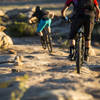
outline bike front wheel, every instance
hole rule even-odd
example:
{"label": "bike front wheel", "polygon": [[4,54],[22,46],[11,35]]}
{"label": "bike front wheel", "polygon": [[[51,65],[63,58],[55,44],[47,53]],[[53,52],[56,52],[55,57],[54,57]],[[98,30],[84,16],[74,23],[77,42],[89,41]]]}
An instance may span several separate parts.
{"label": "bike front wheel", "polygon": [[41,42],[42,48],[45,49],[46,49],[46,43],[44,35],[40,40]]}

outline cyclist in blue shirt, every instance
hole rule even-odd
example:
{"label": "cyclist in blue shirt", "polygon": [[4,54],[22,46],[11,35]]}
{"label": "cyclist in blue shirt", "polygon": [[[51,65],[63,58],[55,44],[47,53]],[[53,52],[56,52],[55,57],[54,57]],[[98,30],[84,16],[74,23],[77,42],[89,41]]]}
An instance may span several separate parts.
{"label": "cyclist in blue shirt", "polygon": [[29,21],[29,23],[33,23],[32,22],[35,16],[38,20],[38,24],[37,31],[42,39],[43,33],[44,32],[42,32],[45,27],[47,27],[48,32],[51,33],[51,27],[50,29],[52,19],[54,18],[54,13],[49,12],[51,11],[43,10],[39,7],[41,6],[37,6],[35,11]]}

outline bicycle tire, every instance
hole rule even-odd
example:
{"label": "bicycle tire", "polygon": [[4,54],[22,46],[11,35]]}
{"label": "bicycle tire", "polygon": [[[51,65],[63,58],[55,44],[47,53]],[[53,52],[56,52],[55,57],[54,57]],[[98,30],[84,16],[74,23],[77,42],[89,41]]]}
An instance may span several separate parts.
{"label": "bicycle tire", "polygon": [[52,42],[51,37],[49,33],[47,33],[47,37],[46,41],[47,43],[47,47],[50,54],[52,51]]}
{"label": "bicycle tire", "polygon": [[82,59],[81,57],[82,61],[82,65],[84,61],[85,48],[85,37],[83,35],[82,40],[82,52],[81,50],[82,54]]}
{"label": "bicycle tire", "polygon": [[43,35],[43,39],[41,39],[41,44],[43,49],[46,49],[46,46],[45,35]]}
{"label": "bicycle tire", "polygon": [[[76,40],[76,65],[77,73],[80,73],[80,69],[82,64],[82,37],[78,36],[80,37]],[[79,36],[81,34],[80,32]]]}

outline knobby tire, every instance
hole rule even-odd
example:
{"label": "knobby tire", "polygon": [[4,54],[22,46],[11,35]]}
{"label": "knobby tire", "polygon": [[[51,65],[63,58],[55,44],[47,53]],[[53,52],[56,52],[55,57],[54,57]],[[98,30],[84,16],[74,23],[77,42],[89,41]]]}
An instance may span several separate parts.
{"label": "knobby tire", "polygon": [[76,42],[76,65],[77,73],[80,73],[80,69],[82,64],[82,37],[81,37],[77,39]]}

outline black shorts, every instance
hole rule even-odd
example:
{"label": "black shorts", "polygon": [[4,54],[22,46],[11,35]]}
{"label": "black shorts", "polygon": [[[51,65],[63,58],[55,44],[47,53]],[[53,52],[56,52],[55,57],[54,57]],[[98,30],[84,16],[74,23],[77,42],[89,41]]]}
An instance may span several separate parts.
{"label": "black shorts", "polygon": [[79,29],[83,24],[84,27],[84,32],[85,40],[88,41],[86,40],[91,40],[91,36],[94,26],[94,17],[92,17],[84,15],[85,16],[75,16],[73,20],[72,18],[71,28],[70,35],[69,34],[69,39],[74,39]]}

